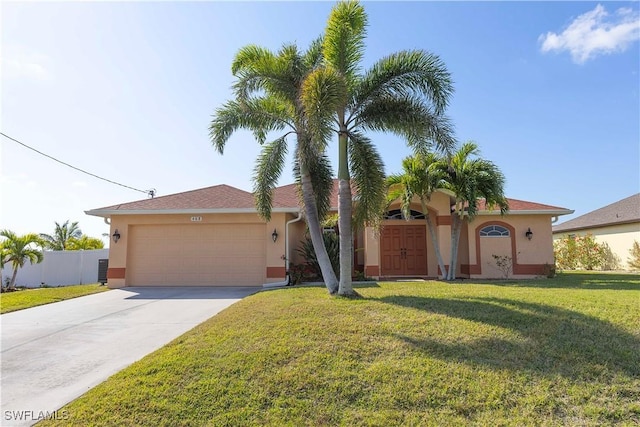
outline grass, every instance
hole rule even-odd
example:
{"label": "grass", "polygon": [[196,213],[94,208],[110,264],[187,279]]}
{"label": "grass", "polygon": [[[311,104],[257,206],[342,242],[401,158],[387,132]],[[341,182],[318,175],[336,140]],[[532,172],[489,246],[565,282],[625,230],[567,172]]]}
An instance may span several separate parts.
{"label": "grass", "polygon": [[415,426],[481,425],[554,426],[638,425],[640,421],[640,275],[564,274],[557,278],[523,282],[473,283],[466,281],[454,284],[431,282],[374,283],[358,288],[361,299],[332,298],[320,287],[298,287],[257,293],[236,304],[114,376],[63,408],[71,418],[63,421],[45,421],[44,425],[200,426],[274,425]]}
{"label": "grass", "polygon": [[106,291],[108,288],[99,284],[91,284],[87,285],[79,285],[49,288],[22,289],[14,292],[0,293],[0,313],[1,314],[60,301],[91,294]]}

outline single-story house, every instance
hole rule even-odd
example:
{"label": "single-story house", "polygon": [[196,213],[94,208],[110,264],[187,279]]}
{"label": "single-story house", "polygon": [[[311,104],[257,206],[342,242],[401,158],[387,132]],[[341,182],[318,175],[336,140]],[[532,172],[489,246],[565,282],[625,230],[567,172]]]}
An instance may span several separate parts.
{"label": "single-story house", "polygon": [[[303,262],[296,250],[305,233],[303,211],[299,208],[296,184],[280,186],[274,190],[272,218],[268,223],[257,215],[253,194],[227,185],[220,185],[159,197],[115,205],[87,211],[89,215],[104,217],[110,223],[112,240],[109,254],[108,287],[171,285],[200,286],[212,285],[227,286],[257,285],[285,281],[288,262],[295,264]],[[496,278],[503,276],[491,255],[507,255],[513,260],[512,276],[523,278],[540,276],[554,262],[551,226],[558,216],[573,213],[568,209],[531,202],[509,199],[510,213],[504,216],[481,205],[479,213],[471,223],[464,225],[460,240],[457,270],[457,276],[473,278]],[[438,266],[424,217],[429,214],[437,228],[437,238],[446,264],[449,258],[452,196],[444,191],[437,191],[433,196],[426,212],[422,212],[417,199],[409,222],[400,216],[399,203],[392,204],[384,219],[382,231],[367,227],[354,233],[354,268],[375,279],[410,277],[434,278],[438,276]],[[337,181],[335,181],[331,207],[337,212]]]}
{"label": "single-story house", "polygon": [[598,243],[606,243],[617,260],[617,268],[625,269],[629,268],[627,261],[630,256],[629,252],[633,245],[634,240],[640,242],[640,193],[638,193],[560,224],[554,226],[552,230],[554,240],[560,240],[568,237],[592,235]]}

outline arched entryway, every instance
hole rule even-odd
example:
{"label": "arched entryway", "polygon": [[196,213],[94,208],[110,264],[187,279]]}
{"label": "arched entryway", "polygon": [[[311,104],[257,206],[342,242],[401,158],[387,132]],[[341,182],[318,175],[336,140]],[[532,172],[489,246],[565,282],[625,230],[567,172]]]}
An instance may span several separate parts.
{"label": "arched entryway", "polygon": [[[501,221],[492,221],[483,223],[476,228],[477,256],[477,263],[479,267],[478,274],[482,273],[485,277],[496,278],[501,278],[513,273],[513,268],[517,262],[515,251],[515,229],[510,225]],[[502,257],[511,267],[508,271],[501,269],[497,264],[498,260],[494,257]]]}
{"label": "arched entryway", "polygon": [[386,221],[382,230],[380,242],[380,263],[382,276],[428,276],[426,225],[423,213],[411,210],[411,221],[406,221],[399,210],[391,210],[385,216]]}

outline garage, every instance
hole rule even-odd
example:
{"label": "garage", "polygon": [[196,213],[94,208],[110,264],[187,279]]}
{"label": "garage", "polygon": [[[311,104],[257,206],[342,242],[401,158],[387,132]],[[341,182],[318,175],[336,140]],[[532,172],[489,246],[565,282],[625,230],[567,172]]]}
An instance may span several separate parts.
{"label": "garage", "polygon": [[260,285],[265,282],[266,259],[266,231],[265,224],[238,223],[234,224],[221,224],[144,224],[130,225],[127,255],[126,286],[251,286]]}

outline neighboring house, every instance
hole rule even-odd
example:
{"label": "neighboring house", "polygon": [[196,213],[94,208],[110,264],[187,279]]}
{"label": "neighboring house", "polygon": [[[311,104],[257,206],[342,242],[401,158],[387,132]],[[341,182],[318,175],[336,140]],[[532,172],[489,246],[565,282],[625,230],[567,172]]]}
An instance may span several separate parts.
{"label": "neighboring house", "polygon": [[[296,250],[305,233],[305,225],[298,202],[297,187],[293,184],[275,188],[273,198],[272,220],[268,223],[258,216],[251,193],[226,185],[221,185],[91,210],[87,214],[110,219],[112,241],[109,255],[108,286],[113,287],[157,285],[217,286],[253,286],[285,280],[287,261],[294,264],[303,262]],[[574,211],[542,204],[509,199],[510,213],[502,218],[497,211],[486,210],[483,205],[474,222],[464,226],[460,240],[458,276],[476,278],[502,277],[502,273],[497,269],[492,255],[505,255],[513,258],[513,277],[534,277],[542,274],[554,262],[551,229],[552,220]],[[396,277],[438,277],[438,266],[420,203],[416,201],[410,222],[400,218],[399,203],[392,204],[380,232],[369,227],[354,233],[354,268],[373,278]],[[449,260],[452,198],[447,192],[435,192],[426,212],[437,226],[437,233],[445,263]],[[337,180],[330,205],[337,212]]]}
{"label": "neighboring house", "polygon": [[640,242],[640,193],[626,198],[553,227],[553,240],[559,240],[569,236],[584,236],[590,234],[600,243],[606,243],[617,258],[618,263],[617,267],[623,269],[629,269],[627,261],[630,256],[629,250],[632,248],[634,240]]}

